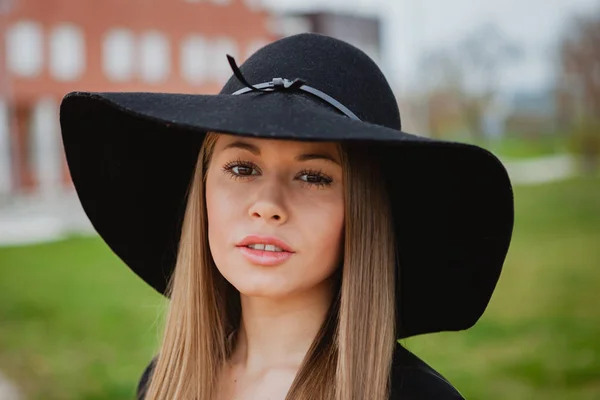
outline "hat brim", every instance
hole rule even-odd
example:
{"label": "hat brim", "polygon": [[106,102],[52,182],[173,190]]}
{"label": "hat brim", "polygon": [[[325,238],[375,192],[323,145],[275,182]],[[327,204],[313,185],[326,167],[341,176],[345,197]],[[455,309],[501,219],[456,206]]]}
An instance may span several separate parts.
{"label": "hat brim", "polygon": [[503,165],[493,154],[475,145],[435,140],[348,118],[307,97],[282,93],[231,95],[206,95],[147,93],[97,93],[75,92],[66,95],[61,104],[60,117],[64,148],[72,179],[83,208],[97,232],[114,252],[140,277],[162,294],[174,266],[188,187],[204,136],[209,131],[265,138],[330,141],[364,141],[380,147],[381,160],[389,186],[398,248],[398,275],[397,284],[399,338],[434,332],[464,330],[476,323],[486,308],[497,283],[508,250],[513,228],[513,195],[509,178]]}

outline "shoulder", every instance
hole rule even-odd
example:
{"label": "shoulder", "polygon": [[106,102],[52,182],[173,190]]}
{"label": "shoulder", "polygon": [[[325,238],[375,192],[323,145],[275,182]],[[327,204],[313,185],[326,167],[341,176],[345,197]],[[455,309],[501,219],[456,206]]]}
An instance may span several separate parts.
{"label": "shoulder", "polygon": [[398,345],[394,356],[394,361],[391,373],[391,393],[390,400],[464,400],[464,398],[452,384],[447,381],[444,377],[416,356],[400,345]]}
{"label": "shoulder", "polygon": [[156,362],[156,356],[145,369],[142,374],[139,381],[137,386],[136,397],[137,400],[142,400],[145,398],[147,386],[149,382],[151,375],[153,369]]}
{"label": "shoulder", "polygon": [[[465,400],[463,396],[440,374],[416,356],[402,346],[398,344],[394,355],[394,359],[391,374],[391,391],[390,400]],[[144,400],[146,391],[156,360],[156,356],[145,369],[142,374],[137,387],[137,400]]]}

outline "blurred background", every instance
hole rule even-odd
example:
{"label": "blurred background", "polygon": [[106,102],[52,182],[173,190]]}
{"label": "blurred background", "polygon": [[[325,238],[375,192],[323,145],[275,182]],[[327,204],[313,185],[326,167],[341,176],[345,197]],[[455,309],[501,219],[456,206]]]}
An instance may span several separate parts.
{"label": "blurred background", "polygon": [[231,73],[224,54],[232,54],[240,62],[269,41],[300,32],[318,32],[344,39],[367,52],[381,66],[398,98],[404,130],[422,135],[474,143],[494,151],[506,166],[515,184],[516,223],[514,237],[502,277],[486,313],[475,327],[465,332],[436,334],[406,340],[402,343],[446,376],[469,399],[600,399],[600,3],[596,0],[332,0],[0,0],[0,293],[0,400],[31,399],[133,399],[137,380],[155,352],[164,300],[132,274],[94,233],[74,194],[61,146],[58,109],[62,96],[71,91],[148,91],[216,93]]}

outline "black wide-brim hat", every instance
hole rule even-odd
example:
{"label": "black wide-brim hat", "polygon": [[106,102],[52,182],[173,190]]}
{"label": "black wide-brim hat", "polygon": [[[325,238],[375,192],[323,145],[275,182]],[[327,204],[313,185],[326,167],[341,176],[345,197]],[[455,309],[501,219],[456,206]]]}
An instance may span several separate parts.
{"label": "black wide-brim hat", "polygon": [[350,141],[367,144],[376,150],[388,183],[397,244],[397,324],[401,338],[425,333],[464,330],[476,323],[486,308],[497,283],[509,247],[513,226],[513,195],[507,171],[492,153],[473,145],[435,140],[402,132],[397,102],[384,76],[374,62],[362,51],[342,41],[318,34],[301,34],[279,40],[260,49],[238,68],[229,58],[234,74],[218,95],[147,93],[69,93],[62,101],[60,114],[63,142],[72,179],[83,208],[98,233],[113,251],[140,277],[159,292],[164,293],[174,266],[188,188],[206,132],[219,132],[251,137],[327,141]]}

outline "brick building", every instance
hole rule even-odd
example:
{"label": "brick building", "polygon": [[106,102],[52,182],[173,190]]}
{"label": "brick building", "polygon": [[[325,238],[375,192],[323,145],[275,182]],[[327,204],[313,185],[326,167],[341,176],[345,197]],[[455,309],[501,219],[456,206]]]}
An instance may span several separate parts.
{"label": "brick building", "polygon": [[58,108],[61,98],[70,91],[151,91],[215,93],[231,73],[225,54],[233,54],[240,63],[259,47],[276,38],[270,27],[270,14],[259,8],[257,0],[0,0],[0,88],[0,195],[42,194],[59,190],[71,184],[62,151],[58,119]]}

